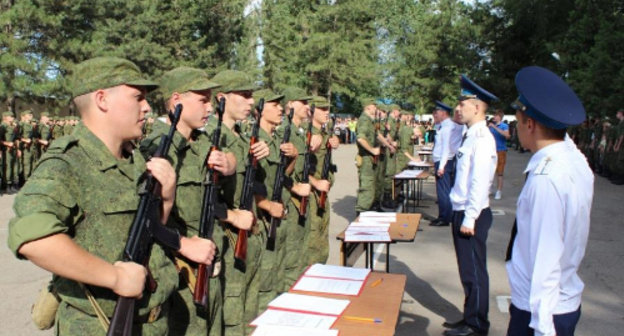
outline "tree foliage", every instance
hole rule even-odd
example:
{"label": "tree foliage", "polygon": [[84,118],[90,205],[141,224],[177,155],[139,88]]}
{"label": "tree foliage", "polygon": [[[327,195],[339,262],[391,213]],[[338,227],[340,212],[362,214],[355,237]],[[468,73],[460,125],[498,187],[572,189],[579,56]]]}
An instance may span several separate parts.
{"label": "tree foliage", "polygon": [[302,87],[315,94],[328,96],[342,112],[359,113],[358,96],[373,96],[415,108],[419,112],[428,112],[434,100],[442,100],[449,104],[455,104],[459,75],[465,73],[501,98],[500,107],[506,108],[515,95],[514,74],[525,65],[538,65],[547,67],[564,77],[578,93],[590,113],[611,115],[624,104],[623,88],[624,84],[624,0],[501,0],[479,1],[445,0],[261,0],[181,0],[167,1],[145,0],[128,1],[116,0],[0,0],[0,99],[10,108],[14,108],[16,100],[42,99],[50,107],[67,105],[67,92],[64,79],[73,64],[95,56],[114,55],[130,59],[149,75],[155,77],[176,66],[185,65],[203,68],[212,74],[228,67],[250,72],[264,86],[279,90],[287,86]]}

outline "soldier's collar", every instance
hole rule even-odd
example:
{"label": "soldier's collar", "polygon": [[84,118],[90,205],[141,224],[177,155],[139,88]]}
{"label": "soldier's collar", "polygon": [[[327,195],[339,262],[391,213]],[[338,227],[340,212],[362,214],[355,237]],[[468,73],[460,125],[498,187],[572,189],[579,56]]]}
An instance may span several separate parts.
{"label": "soldier's collar", "polygon": [[85,126],[83,124],[79,124],[74,130],[72,134],[75,138],[79,139],[79,145],[90,158],[100,171],[105,171],[118,165],[118,161],[101,140]]}

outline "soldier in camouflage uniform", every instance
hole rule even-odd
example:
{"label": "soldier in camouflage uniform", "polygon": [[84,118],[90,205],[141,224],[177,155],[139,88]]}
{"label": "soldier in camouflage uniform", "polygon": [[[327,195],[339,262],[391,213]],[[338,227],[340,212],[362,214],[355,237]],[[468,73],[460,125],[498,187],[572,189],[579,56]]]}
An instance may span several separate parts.
{"label": "soldier in camouflage uniform", "polygon": [[62,117],[58,116],[56,122],[55,126],[53,130],[53,139],[56,140],[61,138],[64,134],[64,128],[65,122],[64,117]]}
{"label": "soldier in camouflage uniform", "polygon": [[[202,129],[213,109],[211,102],[212,90],[219,86],[208,79],[208,75],[203,70],[186,67],[179,67],[163,74],[160,90],[165,98],[167,110],[173,110],[177,104],[182,104],[183,110],[167,157],[175,168],[178,175],[176,193],[176,202],[168,223],[186,236],[197,240],[201,215],[204,187],[203,182],[207,173],[206,158],[212,145],[210,136]],[[223,334],[222,311],[223,300],[221,284],[224,280],[223,273],[216,272],[209,281],[209,290],[208,311],[197,310],[192,297],[198,265],[180,256],[176,256],[176,262],[180,271],[180,287],[172,299],[172,310],[170,316],[170,333],[177,335],[217,335]],[[253,219],[252,212],[240,210],[227,210],[225,203],[214,205],[220,219],[237,227],[250,229]],[[226,177],[235,173],[236,160],[233,154],[225,151],[213,151],[208,158],[207,163],[213,165],[215,170]],[[150,156],[158,146],[162,135],[168,132],[170,125],[157,119],[150,134],[141,144],[141,150],[146,157]],[[224,232],[217,221],[212,238],[219,250],[223,251]],[[221,263],[219,255],[214,262]],[[217,271],[221,266],[214,266]]]}
{"label": "soldier in camouflage uniform", "polygon": [[377,164],[374,163],[374,157],[380,155],[380,146],[374,147],[375,139],[378,135],[375,129],[374,121],[376,110],[376,104],[374,99],[369,98],[362,100],[362,105],[364,110],[359,119],[356,127],[357,131],[357,139],[358,153],[356,157],[356,164],[358,168],[359,185],[356,209],[357,213],[370,210],[375,200],[376,191],[376,185],[375,181]]}
{"label": "soldier in camouflage uniform", "polygon": [[6,186],[8,192],[15,192],[19,189],[18,156],[19,148],[16,140],[19,138],[19,127],[15,121],[12,112],[4,112],[2,115],[3,119],[2,124],[2,132],[3,137],[0,139],[2,142],[2,147],[4,167],[3,182]]}
{"label": "soldier in camouflage uniform", "polygon": [[410,160],[409,155],[414,155],[414,128],[409,124],[412,114],[408,112],[404,111],[401,116],[401,125],[399,131],[399,142],[397,152],[397,165],[396,169],[397,173],[405,169]]}
{"label": "soldier in camouflage uniform", "polygon": [[282,122],[283,108],[280,101],[284,96],[275,93],[268,89],[264,89],[254,92],[254,100],[264,99],[264,109],[260,120],[259,139],[267,143],[270,149],[270,155],[260,162],[260,167],[257,172],[256,180],[263,185],[267,192],[266,197],[258,197],[258,208],[263,209],[258,218],[261,223],[260,227],[264,235],[268,236],[268,232],[273,218],[282,219],[281,224],[276,227],[275,243],[272,249],[267,247],[263,251],[259,272],[260,276],[257,312],[265,310],[269,302],[274,299],[281,290],[286,250],[286,243],[288,231],[288,227],[285,223],[285,210],[290,202],[290,192],[283,186],[280,191],[282,203],[272,201],[274,185],[277,177],[277,169],[280,163],[280,156],[283,151],[286,158],[285,174],[289,175],[293,172],[299,152],[291,142],[282,144],[283,137],[277,134],[275,129]]}
{"label": "soldier in camouflage uniform", "polygon": [[46,152],[51,140],[52,134],[50,127],[50,118],[48,112],[42,112],[40,115],[40,119],[38,127],[39,131],[39,136],[37,140],[39,147],[40,156],[41,155]]}
{"label": "soldier in camouflage uniform", "polygon": [[21,113],[20,134],[20,150],[22,154],[19,161],[21,174],[24,181],[27,181],[32,171],[32,166],[34,162],[34,152],[35,146],[34,144],[37,130],[31,123],[33,116],[32,111],[26,110]]}
{"label": "soldier in camouflage uniform", "polygon": [[390,112],[387,119],[388,134],[386,140],[389,145],[386,151],[386,165],[385,176],[383,186],[383,201],[382,206],[386,208],[393,209],[396,207],[392,193],[393,188],[392,187],[394,182],[393,177],[400,171],[397,171],[397,157],[398,159],[397,149],[399,142],[400,112],[400,107],[395,104],[389,106]]}
{"label": "soldier in camouflage uniform", "polygon": [[[144,266],[131,262],[121,262],[123,249],[139,200],[138,190],[146,169],[161,183],[161,221],[165,223],[172,208],[175,195],[175,171],[165,159],[155,158],[147,162],[140,156],[127,152],[126,142],[140,137],[144,114],[151,108],[145,99],[146,90],[156,88],[153,83],[143,78],[137,66],[129,61],[111,57],[99,57],[78,64],[73,70],[71,89],[73,100],[84,120],[71,135],[55,141],[36,166],[33,174],[15,200],[14,207],[16,215],[9,223],[9,248],[19,258],[26,258],[55,274],[54,286],[62,301],[56,314],[56,335],[104,335],[106,331],[96,316],[96,304],[106,317],[111,317],[118,296],[137,297],[143,293],[147,272]],[[177,285],[177,274],[173,264],[159,245],[155,244],[150,253],[149,268],[158,285],[154,292],[144,296],[138,301],[132,334],[153,335],[165,335],[167,331],[168,300]],[[197,262],[209,262],[214,255],[214,249],[201,248],[192,240],[182,236],[178,252]],[[88,292],[95,298],[95,305],[87,299]]]}
{"label": "soldier in camouflage uniform", "polygon": [[[235,264],[234,249],[238,237],[239,229],[232,226],[226,226],[223,247],[221,252],[225,277],[223,314],[224,318],[225,335],[245,335],[251,328],[247,325],[257,315],[259,283],[258,270],[261,262],[260,258],[265,245],[265,239],[256,224],[248,233],[247,253],[244,267]],[[224,96],[226,100],[221,137],[220,149],[226,148],[236,156],[236,173],[221,180],[221,196],[230,209],[238,209],[239,207],[247,161],[247,155],[250,151],[249,139],[243,138],[239,130],[235,129],[236,122],[244,119],[252,112],[254,101],[252,94],[257,88],[250,76],[238,71],[226,70],[217,74],[212,80],[222,86],[217,89],[217,100]],[[251,147],[251,151],[258,161],[269,155],[269,147],[265,142],[259,141]],[[212,134],[216,124],[216,118],[210,118],[207,127],[208,134]]]}
{"label": "soldier in camouflage uniform", "polygon": [[[308,214],[309,219],[306,228],[303,246],[302,256],[305,262],[305,267],[317,263],[325,263],[328,257],[329,249],[328,233],[330,216],[330,206],[329,201],[325,201],[325,210],[319,208],[319,198],[321,192],[329,193],[333,180],[333,171],[330,170],[328,179],[322,179],[322,171],[328,144],[332,148],[337,148],[339,145],[339,139],[331,131],[332,128],[323,127],[330,123],[329,117],[330,103],[323,97],[316,96],[312,98],[316,108],[312,120],[313,130],[313,134],[318,135],[322,138],[321,146],[313,153],[309,179],[313,191],[310,196]],[[303,267],[300,271],[304,271]]]}
{"label": "soldier in camouflage uniform", "polygon": [[[306,229],[308,225],[309,216],[302,217],[299,213],[300,201],[302,197],[310,197],[311,187],[309,183],[303,183],[303,171],[306,146],[306,134],[310,110],[309,102],[312,98],[302,88],[290,87],[284,90],[284,97],[282,101],[285,113],[289,113],[292,108],[293,116],[289,139],[296,149],[298,154],[292,174],[292,186],[286,186],[290,191],[290,196],[285,199],[287,210],[286,218],[282,222],[286,237],[284,257],[282,264],[282,271],[277,273],[281,276],[281,285],[278,285],[277,293],[288,291],[301,274],[301,269],[307,265],[307,260],[304,259],[302,245]],[[314,135],[311,140],[311,146],[312,151],[320,146],[321,139]],[[285,127],[280,125],[275,132],[280,139],[284,137]]]}

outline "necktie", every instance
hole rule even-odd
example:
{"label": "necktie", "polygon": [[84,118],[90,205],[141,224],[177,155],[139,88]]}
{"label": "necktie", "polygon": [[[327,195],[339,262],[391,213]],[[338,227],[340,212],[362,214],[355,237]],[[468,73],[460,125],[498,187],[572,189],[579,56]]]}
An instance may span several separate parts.
{"label": "necktie", "polygon": [[467,138],[467,133],[466,131],[463,135],[462,140],[460,144],[460,147],[463,146],[464,143]]}
{"label": "necktie", "polygon": [[[505,261],[507,261],[511,260],[513,250],[513,246],[518,229],[517,228],[517,218],[516,218],[513,225],[511,234],[507,249]],[[528,177],[528,173],[526,174],[525,175],[525,182]]]}

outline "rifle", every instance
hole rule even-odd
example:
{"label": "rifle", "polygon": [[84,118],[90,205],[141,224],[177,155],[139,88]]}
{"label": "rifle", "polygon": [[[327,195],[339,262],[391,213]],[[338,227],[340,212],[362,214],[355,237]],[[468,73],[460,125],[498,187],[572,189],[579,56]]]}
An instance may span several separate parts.
{"label": "rifle", "polygon": [[[199,228],[199,237],[206,239],[212,239],[216,214],[215,207],[217,200],[218,183],[219,173],[215,170],[213,165],[208,165],[208,169],[203,184],[205,184]],[[214,266],[212,263],[210,265],[200,264],[197,272],[197,276],[193,298],[194,303],[205,308],[208,304],[209,280],[213,276]],[[212,146],[206,158],[207,159],[213,151],[218,151],[221,134],[221,128],[223,115],[225,104],[225,99],[223,96],[219,101],[217,109],[218,120],[216,129],[212,132]]]}
{"label": "rifle", "polygon": [[[302,183],[309,183],[310,161],[312,155],[310,148],[311,143],[313,119],[315,110],[315,105],[312,105],[310,110],[311,112],[310,120],[306,134],[306,146],[305,150],[304,159]],[[303,196],[300,201],[299,213],[300,217],[305,217],[307,210],[308,196]]]}
{"label": "rifle", "polygon": [[[253,211],[253,186],[255,182],[255,178],[258,165],[258,161],[254,155],[251,147],[258,142],[258,136],[260,124],[260,120],[264,106],[264,99],[261,99],[256,107],[257,115],[256,122],[253,127],[250,142],[250,148],[248,153],[245,176],[244,179],[239,208],[243,210]],[[237,261],[244,269],[247,251],[247,230],[239,229],[238,236],[235,247],[234,256]]]}
{"label": "rifle", "polygon": [[[282,203],[282,190],[284,183],[286,169],[288,165],[289,159],[283,152],[280,155],[280,162],[277,168],[276,177],[273,188],[272,201]],[[277,227],[281,221],[281,218],[271,217],[271,224],[268,232],[266,249],[273,251],[275,248],[275,243]],[[288,123],[286,126],[282,144],[285,144],[289,142],[290,135],[293,115],[295,110],[291,107],[288,116]]]}
{"label": "rifle", "polygon": [[50,125],[49,134],[48,132],[47,139],[45,140],[49,141],[51,140],[53,136],[53,132],[56,125],[56,124],[52,123],[54,124]]}
{"label": "rifle", "polygon": [[[376,109],[375,114],[375,130],[373,147],[375,147],[375,148],[379,146],[379,142],[377,136],[380,130],[380,115],[378,111]],[[378,164],[380,155],[374,155],[373,158],[373,163],[374,165]]]}
{"label": "rifle", "polygon": [[[160,194],[161,185],[149,172],[141,188],[139,205],[130,230],[123,254],[123,260],[134,262],[148,266],[150,252],[153,244],[156,239],[162,244],[177,251],[180,247],[180,233],[167,227],[162,224],[159,217],[161,202]],[[107,334],[107,336],[118,335],[131,335],[133,323],[136,298],[124,297],[120,296],[117,301]],[[182,110],[182,105],[178,104],[173,113],[169,112],[171,124],[168,134],[161,137],[161,141],[153,157],[162,157],[167,154]],[[151,292],[156,291],[157,284],[148,270],[148,287]]]}
{"label": "rifle", "polygon": [[[331,138],[331,134],[326,143],[326,153],[324,158],[323,167],[321,175],[321,180],[328,180],[330,172],[336,172],[336,167],[331,163],[332,153],[332,148],[329,139]],[[325,205],[327,197],[327,192],[321,191],[319,198],[319,209],[325,210]],[[332,123],[335,124],[335,115],[332,119]]]}

